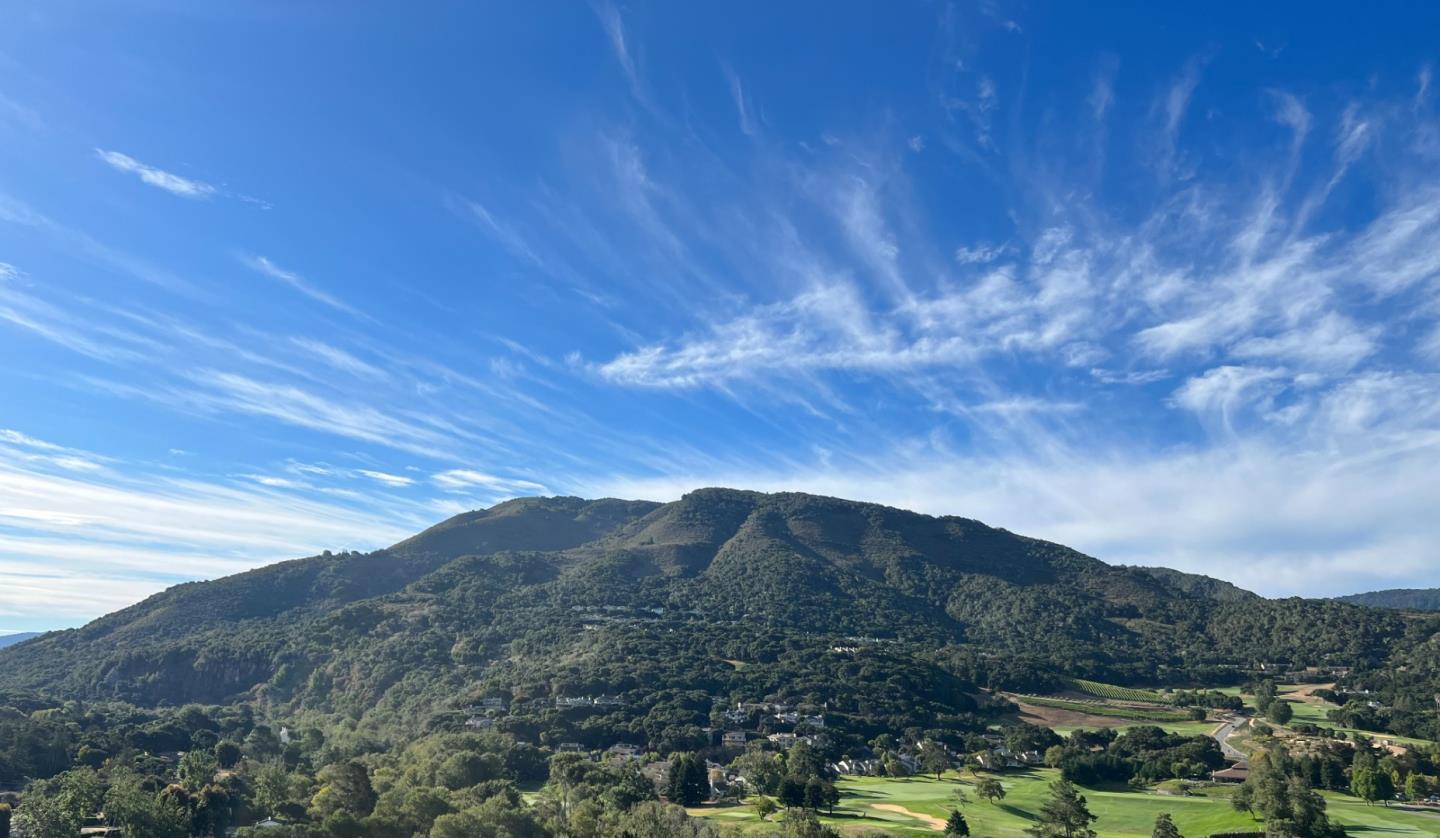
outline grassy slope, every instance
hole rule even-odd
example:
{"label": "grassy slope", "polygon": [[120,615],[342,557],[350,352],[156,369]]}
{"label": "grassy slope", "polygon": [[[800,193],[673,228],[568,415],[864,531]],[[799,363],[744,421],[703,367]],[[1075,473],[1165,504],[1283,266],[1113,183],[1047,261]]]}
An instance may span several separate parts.
{"label": "grassy slope", "polygon": [[[880,812],[869,807],[877,803],[895,804],[916,813],[944,818],[949,814],[954,789],[964,787],[972,800],[963,808],[974,835],[1020,838],[1048,792],[1048,784],[1058,776],[1052,769],[1002,774],[1008,797],[998,805],[975,801],[971,781],[950,776],[938,782],[932,778],[845,778],[840,784],[844,796],[834,818],[822,819],[841,827],[884,829],[897,834],[937,834],[918,821],[898,813]],[[1100,791],[1082,789],[1091,810],[1099,819],[1093,827],[1103,838],[1148,838],[1157,814],[1171,812],[1183,835],[1205,836],[1215,832],[1254,829],[1256,824],[1246,815],[1233,811],[1226,797],[1177,797],[1127,791]],[[1366,805],[1346,796],[1328,795],[1330,812],[1338,821],[1361,832],[1378,832],[1398,836],[1440,835],[1440,817]],[[694,809],[692,813],[713,818],[719,822],[763,829],[749,806]]]}

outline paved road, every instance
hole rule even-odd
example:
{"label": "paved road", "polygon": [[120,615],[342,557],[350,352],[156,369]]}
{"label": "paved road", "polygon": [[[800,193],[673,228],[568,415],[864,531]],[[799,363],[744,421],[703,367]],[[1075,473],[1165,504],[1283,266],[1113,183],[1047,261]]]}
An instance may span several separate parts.
{"label": "paved road", "polygon": [[1224,723],[1212,735],[1216,740],[1226,758],[1235,761],[1243,760],[1247,758],[1245,754],[1228,743],[1228,738],[1244,720],[1241,716],[1231,715],[1226,717]]}

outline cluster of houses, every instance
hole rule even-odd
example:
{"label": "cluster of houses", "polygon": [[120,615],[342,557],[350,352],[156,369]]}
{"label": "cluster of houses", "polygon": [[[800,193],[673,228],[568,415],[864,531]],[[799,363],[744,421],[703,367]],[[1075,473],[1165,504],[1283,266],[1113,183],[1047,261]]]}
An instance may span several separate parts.
{"label": "cluster of houses", "polygon": [[598,696],[577,696],[571,697],[557,696],[554,700],[554,706],[558,709],[597,708],[625,706],[625,701],[618,696],[600,695]]}
{"label": "cluster of houses", "polygon": [[790,705],[782,703],[741,702],[721,714],[726,724],[732,726],[721,735],[720,742],[721,746],[728,749],[744,749],[751,738],[747,730],[733,726],[746,725],[758,717],[762,729],[785,725],[793,730],[768,733],[764,738],[781,749],[787,749],[798,741],[815,742],[814,734],[796,733],[805,730],[824,730],[826,723],[823,714],[803,713]]}

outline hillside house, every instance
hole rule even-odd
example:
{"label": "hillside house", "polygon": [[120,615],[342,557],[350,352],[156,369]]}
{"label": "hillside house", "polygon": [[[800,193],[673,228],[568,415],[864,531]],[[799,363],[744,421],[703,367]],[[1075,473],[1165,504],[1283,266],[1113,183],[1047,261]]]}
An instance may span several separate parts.
{"label": "hillside house", "polygon": [[747,735],[745,731],[739,730],[731,730],[725,732],[722,736],[722,746],[729,748],[738,748],[743,749],[747,741]]}
{"label": "hillside house", "polygon": [[580,743],[574,742],[562,742],[557,749],[557,753],[584,753],[585,749]]}
{"label": "hillside house", "polygon": [[792,746],[798,741],[798,737],[793,733],[775,733],[768,736],[768,740],[780,747],[784,748],[788,748]]}

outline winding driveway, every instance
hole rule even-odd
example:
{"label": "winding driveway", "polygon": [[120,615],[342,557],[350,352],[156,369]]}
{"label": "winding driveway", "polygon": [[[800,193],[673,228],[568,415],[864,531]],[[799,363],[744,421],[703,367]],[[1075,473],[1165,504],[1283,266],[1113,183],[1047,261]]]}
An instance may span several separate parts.
{"label": "winding driveway", "polygon": [[1247,760],[1247,755],[1228,743],[1228,739],[1244,721],[1243,717],[1236,715],[1225,716],[1225,722],[1213,732],[1212,736],[1217,742],[1226,758],[1235,761]]}

